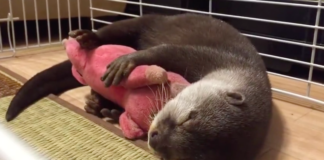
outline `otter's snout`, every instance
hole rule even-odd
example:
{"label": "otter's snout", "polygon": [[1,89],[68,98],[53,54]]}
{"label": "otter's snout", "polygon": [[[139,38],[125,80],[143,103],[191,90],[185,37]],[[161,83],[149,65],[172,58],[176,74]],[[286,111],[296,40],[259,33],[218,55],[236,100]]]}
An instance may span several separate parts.
{"label": "otter's snout", "polygon": [[[161,128],[157,129],[152,129],[148,134],[148,143],[149,147],[155,154],[159,156],[163,159],[171,159],[172,154],[174,156],[172,152],[175,150],[172,148],[176,147],[172,145],[170,147],[170,137],[169,132],[165,130],[161,130]],[[172,159],[174,159],[173,157]]]}

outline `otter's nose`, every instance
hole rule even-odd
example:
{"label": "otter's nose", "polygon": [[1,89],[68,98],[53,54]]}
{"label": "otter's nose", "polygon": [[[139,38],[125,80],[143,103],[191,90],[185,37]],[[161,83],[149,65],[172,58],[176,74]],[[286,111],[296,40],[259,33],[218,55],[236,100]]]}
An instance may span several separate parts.
{"label": "otter's nose", "polygon": [[153,131],[152,133],[151,131],[150,138],[153,139],[157,138],[158,134],[159,134],[158,131]]}

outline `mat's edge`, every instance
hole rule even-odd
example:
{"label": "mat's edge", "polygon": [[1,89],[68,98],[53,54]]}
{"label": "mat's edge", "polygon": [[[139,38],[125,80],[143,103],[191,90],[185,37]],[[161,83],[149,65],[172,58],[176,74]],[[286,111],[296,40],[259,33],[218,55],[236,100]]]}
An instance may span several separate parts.
{"label": "mat's edge", "polygon": [[[72,111],[80,115],[96,124],[113,133],[122,138],[124,138],[124,137],[121,130],[110,123],[105,121],[100,118],[93,115],[87,113],[78,107],[54,95],[49,95],[48,98],[67,108]],[[23,83],[24,83],[28,80],[27,79],[15,73],[9,69],[6,68],[0,65],[0,71],[2,71],[9,75],[10,76]],[[149,149],[148,149],[146,141],[141,140],[137,140],[133,141],[131,140],[127,140],[131,143],[132,143],[138,147],[141,148],[150,153]]]}

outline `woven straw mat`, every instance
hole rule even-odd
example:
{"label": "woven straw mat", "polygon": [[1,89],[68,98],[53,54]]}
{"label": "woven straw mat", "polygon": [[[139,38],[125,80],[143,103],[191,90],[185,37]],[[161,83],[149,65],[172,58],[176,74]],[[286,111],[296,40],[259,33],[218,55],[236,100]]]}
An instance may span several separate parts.
{"label": "woven straw mat", "polygon": [[101,127],[64,107],[52,100],[45,98],[36,103],[21,114],[14,120],[8,123],[3,119],[8,106],[13,96],[19,88],[21,84],[13,78],[0,71],[0,123],[7,127],[28,144],[40,154],[50,159],[58,159],[62,160],[75,159],[94,160],[94,159],[117,160],[153,160],[158,159],[144,150],[136,146],[130,142]]}

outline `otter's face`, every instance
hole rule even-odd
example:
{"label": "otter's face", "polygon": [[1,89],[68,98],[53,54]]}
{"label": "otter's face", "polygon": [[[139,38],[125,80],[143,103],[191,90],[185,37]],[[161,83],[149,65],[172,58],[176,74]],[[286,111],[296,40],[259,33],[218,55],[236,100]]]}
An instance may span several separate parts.
{"label": "otter's face", "polygon": [[229,89],[224,86],[218,87],[214,87],[214,82],[197,82],[185,88],[173,99],[169,101],[153,120],[148,135],[149,148],[166,160],[192,160],[210,157],[217,157],[217,150],[210,151],[211,149],[216,147],[216,138],[219,130],[218,127],[223,126],[222,124],[227,123],[228,117],[231,117],[229,113],[240,109],[233,106],[243,104],[244,100],[244,96],[237,92],[230,92],[224,89]]}

